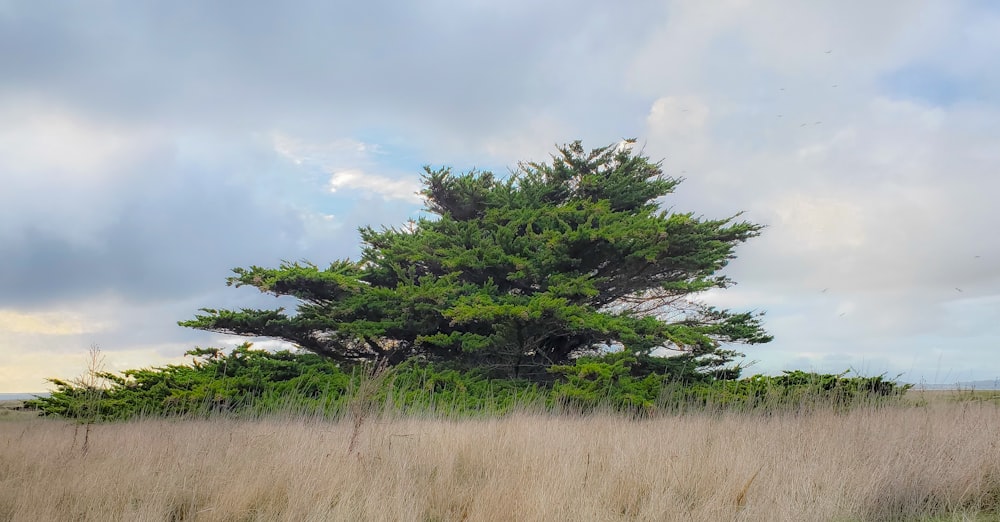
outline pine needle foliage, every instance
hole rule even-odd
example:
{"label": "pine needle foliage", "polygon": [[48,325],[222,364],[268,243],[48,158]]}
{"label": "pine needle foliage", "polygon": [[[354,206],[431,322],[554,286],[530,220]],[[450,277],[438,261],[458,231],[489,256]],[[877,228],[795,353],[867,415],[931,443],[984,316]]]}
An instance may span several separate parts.
{"label": "pine needle foliage", "polygon": [[722,310],[699,303],[693,296],[708,289],[727,287],[733,282],[719,272],[734,256],[736,246],[760,234],[761,225],[738,220],[740,214],[717,220],[663,209],[662,202],[682,180],[664,176],[660,164],[633,150],[634,140],[586,151],[579,141],[559,148],[550,163],[523,163],[505,179],[477,169],[460,175],[447,168],[425,168],[422,191],[430,217],[413,222],[409,227],[361,227],[362,253],[360,260],[337,260],[324,269],[308,262],[282,263],[278,268],[237,268],[227,282],[233,286],[253,286],[266,293],[300,299],[297,311],[201,309],[203,313],[179,325],[211,331],[284,339],[304,349],[342,362],[373,361],[394,366],[414,357],[484,369],[498,375],[539,380],[552,379],[548,368],[612,345],[624,346],[629,353],[645,356],[662,347],[680,354],[690,371],[739,373],[728,365],[741,354],[724,347],[731,343],[762,343],[770,340],[757,313]]}

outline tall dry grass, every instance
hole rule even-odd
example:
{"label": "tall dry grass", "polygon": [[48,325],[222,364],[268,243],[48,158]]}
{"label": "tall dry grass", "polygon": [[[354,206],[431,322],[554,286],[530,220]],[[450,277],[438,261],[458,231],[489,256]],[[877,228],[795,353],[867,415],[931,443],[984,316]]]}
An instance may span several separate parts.
{"label": "tall dry grass", "polygon": [[335,422],[299,418],[247,420],[152,420],[92,426],[85,453],[75,424],[35,419],[0,422],[0,521],[92,520],[97,521],[430,520],[846,520],[983,519],[1000,511],[1000,408],[989,403],[933,403],[922,407],[902,406],[861,409],[846,413],[814,411],[807,414],[696,414],[640,420],[604,415],[577,417],[525,413],[504,418],[469,420],[370,417],[350,448],[357,423],[350,418]]}

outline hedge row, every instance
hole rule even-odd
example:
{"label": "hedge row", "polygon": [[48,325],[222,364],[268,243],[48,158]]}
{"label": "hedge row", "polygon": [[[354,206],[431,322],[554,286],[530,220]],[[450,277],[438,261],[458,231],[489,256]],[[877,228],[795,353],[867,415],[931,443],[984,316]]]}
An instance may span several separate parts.
{"label": "hedge row", "polygon": [[116,374],[101,371],[77,381],[51,380],[56,389],[50,396],[29,401],[25,404],[45,415],[87,420],[124,420],[142,416],[176,416],[297,414],[335,417],[364,410],[375,413],[426,414],[449,416],[499,415],[523,409],[565,412],[619,411],[635,415],[708,410],[768,410],[831,407],[841,408],[893,399],[910,387],[880,377],[851,377],[794,371],[778,376],[755,376],[738,380],[724,380],[708,376],[680,379],[668,373],[657,373],[657,362],[622,353],[576,359],[573,365],[551,367],[552,380],[545,382],[491,378],[485,370],[460,370],[413,360],[385,371],[362,365],[346,368],[314,354],[257,350],[245,343],[228,354],[216,349],[197,349],[187,353],[195,358],[191,364],[132,370]]}

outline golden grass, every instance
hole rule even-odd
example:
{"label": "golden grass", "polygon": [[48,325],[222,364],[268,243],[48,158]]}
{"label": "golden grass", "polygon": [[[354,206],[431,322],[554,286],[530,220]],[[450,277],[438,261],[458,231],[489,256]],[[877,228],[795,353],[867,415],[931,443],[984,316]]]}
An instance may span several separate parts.
{"label": "golden grass", "polygon": [[938,403],[923,407],[901,406],[862,409],[847,413],[686,415],[634,421],[609,415],[577,417],[525,413],[504,418],[456,421],[413,418],[369,418],[349,451],[355,423],[349,417],[339,422],[297,418],[248,421],[226,420],[150,420],[92,426],[87,451],[81,451],[83,426],[65,422],[37,419],[0,422],[0,521],[92,520],[98,521],[403,520],[763,520],[991,520],[1000,510],[1000,408],[988,403]]}
{"label": "golden grass", "polygon": [[0,422],[16,420],[27,420],[38,416],[37,412],[22,409],[23,401],[19,400],[0,400]]}
{"label": "golden grass", "polygon": [[904,397],[907,402],[916,405],[924,405],[938,403],[980,402],[989,403],[1000,407],[1000,390],[977,390],[973,389],[955,390],[923,390],[914,388],[907,391]]}

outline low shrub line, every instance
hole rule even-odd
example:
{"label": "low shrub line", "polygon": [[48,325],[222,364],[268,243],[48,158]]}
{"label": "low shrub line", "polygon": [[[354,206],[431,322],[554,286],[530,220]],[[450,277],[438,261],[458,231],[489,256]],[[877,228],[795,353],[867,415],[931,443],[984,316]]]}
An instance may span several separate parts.
{"label": "low shrub line", "polygon": [[491,377],[486,369],[458,369],[415,359],[389,369],[375,369],[361,365],[346,368],[315,354],[256,350],[248,342],[228,354],[216,349],[196,349],[187,353],[195,359],[191,364],[125,371],[120,374],[94,370],[89,378],[70,381],[51,379],[56,388],[50,396],[26,401],[26,407],[37,409],[40,414],[90,421],[114,421],[146,416],[188,416],[229,415],[253,417],[282,413],[336,417],[358,414],[359,407],[369,413],[430,414],[438,416],[504,415],[513,411],[533,410],[580,413],[614,411],[640,416],[691,411],[732,410],[763,411],[820,408],[847,408],[898,399],[909,387],[882,377],[848,377],[843,374],[821,374],[793,371],[777,376],[756,375],[745,379],[723,379],[711,375],[659,373],[647,360],[622,352],[576,359],[573,364],[551,367],[549,379],[534,381]]}

